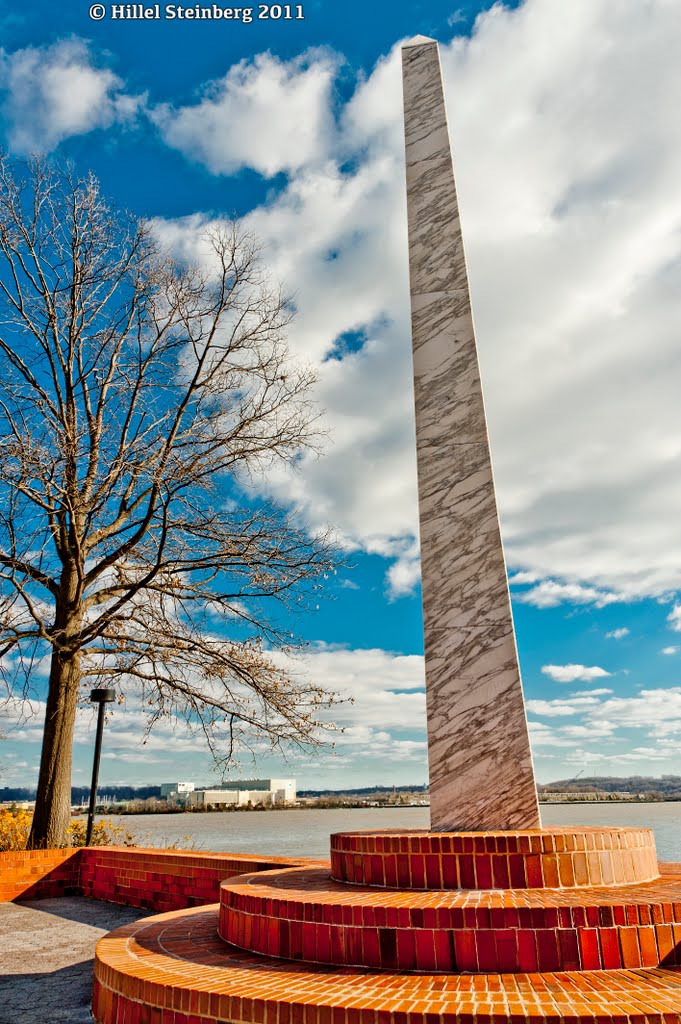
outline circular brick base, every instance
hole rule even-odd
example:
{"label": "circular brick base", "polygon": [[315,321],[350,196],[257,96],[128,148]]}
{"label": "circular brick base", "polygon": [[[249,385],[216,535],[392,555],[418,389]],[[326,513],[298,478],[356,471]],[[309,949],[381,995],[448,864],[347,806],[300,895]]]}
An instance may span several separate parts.
{"label": "circular brick base", "polygon": [[653,830],[638,828],[580,828],[572,827],[509,832],[436,833],[427,831],[386,831],[337,833],[331,836],[331,874],[334,879],[347,883],[402,889],[484,889],[569,888],[623,885],[653,880],[659,876]]}
{"label": "circular brick base", "polygon": [[219,934],[225,941],[244,949],[269,956],[329,964],[429,972],[523,972],[651,967],[663,962],[677,964],[675,948],[681,934],[681,874],[634,886],[575,890],[399,891],[344,885],[331,880],[327,869],[305,867],[257,873],[226,881],[221,885]]}
{"label": "circular brick base", "polygon": [[328,868],[317,865],[245,875],[222,883],[220,906],[170,913],[135,923],[108,935],[97,945],[93,1010],[97,1024],[438,1024],[681,1024],[681,865],[656,866],[652,833],[642,829],[551,829],[532,832],[447,834],[411,833],[345,833],[331,837],[335,872],[343,881],[331,879]]}
{"label": "circular brick base", "polygon": [[555,1024],[676,1024],[681,1018],[681,972],[664,968],[578,973],[462,975],[415,974],[323,967],[279,961],[239,951],[224,944],[217,936],[217,907],[163,914],[111,932],[97,946],[93,1011],[96,1024],[317,1024],[520,1024],[524,1022]]}

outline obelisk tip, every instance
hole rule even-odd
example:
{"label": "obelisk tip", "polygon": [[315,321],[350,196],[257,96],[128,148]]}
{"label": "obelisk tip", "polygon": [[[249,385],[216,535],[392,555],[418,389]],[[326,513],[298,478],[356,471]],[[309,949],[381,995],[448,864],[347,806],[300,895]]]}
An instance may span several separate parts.
{"label": "obelisk tip", "polygon": [[402,44],[402,49],[428,44],[433,44],[437,41],[423,35],[418,35]]}

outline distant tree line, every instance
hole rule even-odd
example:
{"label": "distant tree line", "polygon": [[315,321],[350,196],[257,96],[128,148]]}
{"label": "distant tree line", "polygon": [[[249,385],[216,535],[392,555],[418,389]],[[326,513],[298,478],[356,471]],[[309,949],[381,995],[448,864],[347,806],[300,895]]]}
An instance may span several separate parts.
{"label": "distant tree line", "polygon": [[376,795],[394,793],[428,793],[428,784],[408,784],[410,785],[392,786],[377,786],[337,789],[309,790],[298,790],[298,795],[302,797],[316,797],[325,796],[338,797],[345,796]]}
{"label": "distant tree line", "polygon": [[538,786],[539,794],[568,792],[599,793],[628,792],[637,795],[644,795],[654,799],[681,800],[681,777],[674,775],[664,775],[660,777],[637,776],[623,777],[594,776],[575,779],[560,780],[549,784]]}
{"label": "distant tree line", "polygon": [[[619,777],[583,777],[537,785],[540,795],[544,793],[579,792],[592,793],[628,792],[666,799],[681,799],[681,776],[664,775],[658,778],[643,776]],[[427,793],[428,785],[402,785],[361,787],[332,790],[298,790],[299,797],[326,797],[338,799],[344,797],[380,795],[394,793]],[[98,797],[111,798],[115,801],[144,800],[151,798],[160,799],[160,785],[134,786],[117,785],[113,786],[98,786]],[[34,800],[36,795],[36,787],[0,787],[0,802]],[[89,800],[89,786],[71,788],[71,803],[76,804]]]}
{"label": "distant tree line", "polygon": [[[126,786],[105,786],[98,786],[97,793],[100,800],[104,797],[111,797],[114,801],[137,800],[145,800],[152,797],[160,798],[160,785],[149,785],[140,787]],[[0,802],[34,800],[36,796],[36,788],[18,787],[0,787]],[[89,799],[90,787],[71,787],[71,804],[78,804]]]}

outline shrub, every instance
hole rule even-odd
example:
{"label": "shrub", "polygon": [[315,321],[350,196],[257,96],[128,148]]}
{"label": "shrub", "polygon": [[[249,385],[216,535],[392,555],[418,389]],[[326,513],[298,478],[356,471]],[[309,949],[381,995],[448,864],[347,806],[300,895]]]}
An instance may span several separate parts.
{"label": "shrub", "polygon": [[25,849],[32,821],[32,815],[25,810],[9,809],[0,809],[0,851],[13,851]]}
{"label": "shrub", "polygon": [[[31,826],[32,814],[25,810],[13,809],[0,809],[0,852],[21,850],[25,849]],[[94,823],[91,846],[112,846],[116,845],[128,847],[136,846],[137,842],[134,835],[126,831],[124,827],[107,820],[99,820]],[[67,846],[79,848],[85,846],[86,821],[78,819],[71,822],[67,829]]]}
{"label": "shrub", "polygon": [[[94,823],[90,846],[116,846],[133,847],[137,845],[136,837],[131,833],[126,831],[123,825],[116,825],[108,820],[99,820]],[[87,821],[74,819],[67,828],[67,842],[68,846],[79,848],[85,846],[85,841]]]}

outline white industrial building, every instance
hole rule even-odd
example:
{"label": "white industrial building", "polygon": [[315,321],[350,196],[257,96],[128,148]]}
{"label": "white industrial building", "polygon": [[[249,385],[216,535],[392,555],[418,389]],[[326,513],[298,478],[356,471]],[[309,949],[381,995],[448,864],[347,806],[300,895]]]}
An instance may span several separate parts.
{"label": "white industrial building", "polygon": [[195,787],[194,783],[190,782],[178,782],[180,781],[161,784],[160,799],[173,799],[186,800],[188,794],[194,791]]}
{"label": "white industrial building", "polygon": [[169,783],[161,785],[161,795],[163,799],[174,800],[187,804],[191,807],[200,807],[209,805],[232,804],[238,806],[261,804],[277,805],[295,803],[297,795],[295,779],[260,779],[238,780],[211,788],[197,787],[192,783]]}

